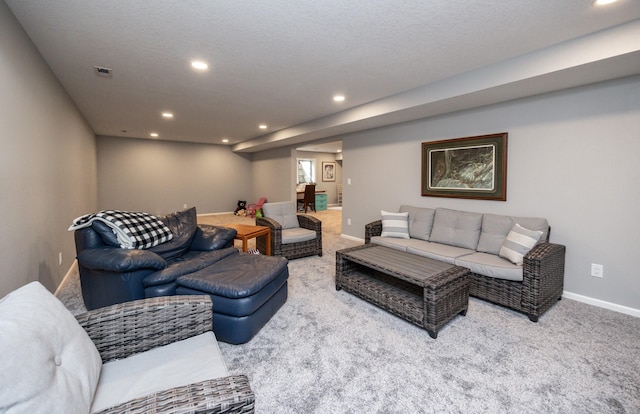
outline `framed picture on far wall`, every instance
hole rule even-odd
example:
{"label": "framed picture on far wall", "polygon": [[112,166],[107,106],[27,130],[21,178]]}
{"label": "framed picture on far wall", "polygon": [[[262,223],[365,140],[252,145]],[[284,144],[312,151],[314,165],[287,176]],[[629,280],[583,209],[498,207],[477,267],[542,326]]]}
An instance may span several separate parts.
{"label": "framed picture on far wall", "polygon": [[322,165],[322,181],[325,182],[334,182],[335,180],[336,168],[336,162],[324,162],[323,160]]}
{"label": "framed picture on far wall", "polygon": [[487,135],[427,142],[422,142],[422,196],[444,197],[506,201],[507,177],[507,132]]}

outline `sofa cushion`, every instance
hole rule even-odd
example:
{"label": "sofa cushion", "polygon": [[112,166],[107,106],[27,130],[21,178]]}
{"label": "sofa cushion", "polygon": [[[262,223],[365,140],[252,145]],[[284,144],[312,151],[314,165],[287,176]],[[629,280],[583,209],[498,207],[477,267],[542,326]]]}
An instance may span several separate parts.
{"label": "sofa cushion", "polygon": [[60,413],[85,413],[89,412],[102,366],[100,355],[90,338],[63,304],[49,292],[38,282],[32,282],[5,296],[0,302],[0,373],[0,412],[31,413],[43,412]]}
{"label": "sofa cushion", "polygon": [[209,251],[188,251],[181,256],[168,261],[166,267],[159,271],[149,274],[143,278],[143,283],[145,287],[155,286],[173,282],[180,276],[198,271],[230,256],[239,254],[237,249],[233,247]]}
{"label": "sofa cushion", "polygon": [[440,208],[435,209],[433,228],[429,240],[435,242],[463,248],[475,250],[477,246],[481,231],[483,214]]}
{"label": "sofa cushion", "polygon": [[483,214],[482,229],[478,245],[476,250],[480,252],[484,252],[498,255],[506,236],[516,223],[528,229],[544,232],[540,240],[546,240],[548,237],[548,232],[549,226],[547,220],[543,218],[527,217],[517,217],[501,215],[487,214]]}
{"label": "sofa cushion", "polygon": [[477,274],[494,278],[521,282],[523,279],[523,268],[512,263],[496,255],[487,253],[475,253],[462,256],[455,259],[454,264],[468,268],[472,272]]}
{"label": "sofa cushion", "polygon": [[507,236],[500,250],[499,255],[501,257],[509,260],[515,264],[522,266],[523,264],[523,258],[536,244],[541,237],[543,233],[539,231],[530,230],[523,227],[516,223]]}
{"label": "sofa cushion", "polygon": [[299,228],[291,228],[282,230],[282,244],[289,244],[303,242],[316,239],[317,236],[315,231],[298,227]]}
{"label": "sofa cushion", "polygon": [[450,264],[454,264],[456,258],[475,253],[475,251],[459,247],[444,244],[422,241],[421,243],[413,246],[407,247],[407,252],[445,262]]}
{"label": "sofa cushion", "polygon": [[197,217],[196,208],[194,207],[189,209],[169,214],[161,219],[171,231],[173,235],[172,240],[149,249],[167,260],[177,257],[183,254],[189,249],[196,232],[197,222]]}
{"label": "sofa cushion", "polygon": [[146,396],[157,392],[212,379],[228,376],[227,368],[222,358],[216,338],[212,331],[176,342],[119,360],[115,360],[104,364],[91,412],[96,412],[137,398]]}
{"label": "sofa cushion", "polygon": [[193,240],[190,246],[190,250],[208,251],[221,249],[225,247],[233,246],[233,241],[238,231],[232,228],[218,226],[206,225],[202,225],[198,227],[197,226]]}
{"label": "sofa cushion", "polygon": [[120,242],[119,242],[116,234],[111,227],[110,227],[103,222],[98,220],[97,220],[92,223],[91,228],[98,233],[104,244],[108,246],[116,247],[120,247]]}
{"label": "sofa cushion", "polygon": [[419,239],[428,241],[432,230],[433,222],[435,213],[435,209],[428,208],[414,207],[405,205],[401,205],[399,212],[408,212],[409,214],[408,220],[409,224],[409,234],[411,238]]}
{"label": "sofa cushion", "polygon": [[300,226],[297,217],[296,206],[294,202],[276,202],[274,203],[265,203],[262,208],[264,216],[272,219],[278,222],[282,227],[282,229],[297,228]]}
{"label": "sofa cushion", "polygon": [[398,213],[390,212],[382,210],[381,212],[382,230],[381,237],[387,237],[400,238],[409,239],[408,212]]}

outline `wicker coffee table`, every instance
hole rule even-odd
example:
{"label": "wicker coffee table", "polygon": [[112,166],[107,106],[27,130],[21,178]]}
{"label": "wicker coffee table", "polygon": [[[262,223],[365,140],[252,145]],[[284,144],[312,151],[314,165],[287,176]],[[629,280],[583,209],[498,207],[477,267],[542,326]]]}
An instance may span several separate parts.
{"label": "wicker coffee table", "polygon": [[404,319],[425,329],[432,338],[437,338],[438,331],[458,314],[465,315],[468,307],[469,287],[468,269],[420,256],[373,244],[367,244],[336,251],[336,290],[343,289]]}

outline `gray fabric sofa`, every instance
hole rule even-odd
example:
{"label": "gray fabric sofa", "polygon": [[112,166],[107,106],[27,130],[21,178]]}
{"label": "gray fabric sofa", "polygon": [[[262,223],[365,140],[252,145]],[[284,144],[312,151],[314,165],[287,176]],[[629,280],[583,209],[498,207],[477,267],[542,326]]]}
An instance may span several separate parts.
{"label": "gray fabric sofa", "polygon": [[[426,208],[403,205],[396,214],[383,212],[383,219],[365,225],[365,243],[373,243],[469,268],[471,281],[470,295],[493,302],[524,313],[534,322],[560,298],[563,290],[565,246],[549,242],[550,228],[545,218],[519,217],[462,211],[443,208]],[[386,213],[389,220],[383,220]]]}

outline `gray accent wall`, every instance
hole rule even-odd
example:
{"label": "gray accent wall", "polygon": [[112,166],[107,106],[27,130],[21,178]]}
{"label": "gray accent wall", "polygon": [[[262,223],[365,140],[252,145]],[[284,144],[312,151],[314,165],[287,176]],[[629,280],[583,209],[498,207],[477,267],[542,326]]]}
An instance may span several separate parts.
{"label": "gray accent wall", "polygon": [[235,211],[238,200],[251,200],[252,191],[250,154],[237,154],[232,152],[229,146],[98,136],[97,141],[98,175],[98,206],[100,210],[111,209],[148,212],[159,216],[195,206],[199,214]]}
{"label": "gray accent wall", "polygon": [[[572,294],[640,310],[640,279],[636,265],[640,240],[640,189],[640,77],[636,76],[538,96],[506,103],[343,136],[344,177],[343,204],[343,234],[363,239],[365,224],[380,218],[380,210],[397,211],[401,204],[430,207],[443,207],[485,213],[546,217],[551,225],[551,241],[567,245],[565,291]],[[506,202],[421,197],[421,142],[472,136],[508,131],[508,185]],[[604,264],[604,278],[590,276],[591,263]]]}
{"label": "gray accent wall", "polygon": [[[0,94],[0,225],[2,231],[0,238],[0,297],[31,281],[39,281],[51,291],[55,290],[75,259],[75,246],[73,235],[67,229],[74,217],[95,210],[97,199],[96,188],[97,178],[94,134],[3,1],[0,1]],[[60,252],[63,260],[59,265]]]}

